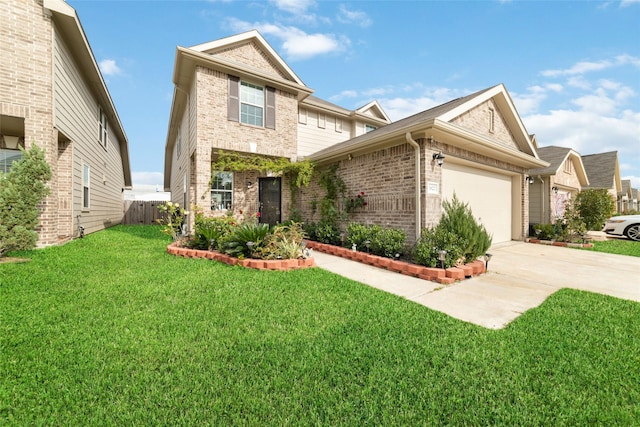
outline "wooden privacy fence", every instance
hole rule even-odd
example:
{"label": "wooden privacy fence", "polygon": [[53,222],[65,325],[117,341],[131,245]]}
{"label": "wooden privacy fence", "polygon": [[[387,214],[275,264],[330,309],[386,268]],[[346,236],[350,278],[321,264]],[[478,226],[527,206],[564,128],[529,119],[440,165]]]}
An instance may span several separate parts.
{"label": "wooden privacy fence", "polygon": [[153,224],[157,224],[156,220],[162,217],[157,207],[159,205],[165,204],[167,201],[147,201],[125,200],[124,203],[124,214],[123,223],[130,225],[139,225],[143,224],[148,225]]}

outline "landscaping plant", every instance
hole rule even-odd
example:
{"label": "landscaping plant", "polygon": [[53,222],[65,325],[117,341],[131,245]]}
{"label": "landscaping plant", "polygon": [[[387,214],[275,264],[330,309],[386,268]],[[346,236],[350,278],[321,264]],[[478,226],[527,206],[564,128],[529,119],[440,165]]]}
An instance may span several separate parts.
{"label": "landscaping plant", "polygon": [[156,221],[162,226],[162,231],[172,237],[174,241],[178,241],[178,236],[182,234],[182,227],[185,221],[185,216],[189,214],[189,212],[180,207],[179,204],[168,201],[169,202],[157,206],[158,209],[164,216]]}
{"label": "landscaping plant", "polygon": [[44,157],[44,151],[34,144],[28,152],[22,149],[23,157],[19,160],[12,163],[11,170],[6,174],[0,172],[0,259],[9,251],[30,249],[34,247],[39,236],[35,230],[39,223],[40,210],[37,205],[49,194],[50,188],[45,184],[51,179],[51,170]]}
{"label": "landscaping plant", "polygon": [[[346,226],[346,243],[349,248],[355,243],[357,249],[361,251],[368,251],[373,254],[390,258],[394,258],[398,254],[403,253],[406,239],[406,234],[403,230],[391,228],[386,229],[375,224],[371,225],[367,225],[351,222]],[[367,241],[369,246],[367,249]]]}
{"label": "landscaping plant", "polygon": [[606,189],[587,189],[578,193],[576,197],[575,204],[586,226],[587,230],[601,231],[607,219],[615,213],[615,201]]}

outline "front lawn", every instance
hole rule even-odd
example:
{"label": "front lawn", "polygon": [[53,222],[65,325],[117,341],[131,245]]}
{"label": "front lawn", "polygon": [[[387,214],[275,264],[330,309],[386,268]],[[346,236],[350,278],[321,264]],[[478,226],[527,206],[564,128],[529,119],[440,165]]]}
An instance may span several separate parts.
{"label": "front lawn", "polygon": [[156,227],[118,226],[59,247],[12,255],[33,258],[25,264],[0,264],[0,425],[346,425],[638,425],[640,419],[640,303],[568,289],[557,292],[537,309],[530,310],[501,331],[491,330],[459,321],[414,303],[315,268],[286,272],[248,270],[211,261],[179,258],[166,254],[167,239]]}
{"label": "front lawn", "polygon": [[593,241],[595,251],[615,254],[626,255],[640,257],[640,242],[636,242],[631,240],[624,239],[614,239],[603,241]]}

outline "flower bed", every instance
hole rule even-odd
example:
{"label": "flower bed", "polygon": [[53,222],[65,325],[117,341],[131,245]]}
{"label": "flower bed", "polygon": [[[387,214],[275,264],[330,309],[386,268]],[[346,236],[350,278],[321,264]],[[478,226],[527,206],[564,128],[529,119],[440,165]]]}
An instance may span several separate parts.
{"label": "flower bed", "polygon": [[370,254],[365,252],[355,251],[349,248],[321,243],[314,241],[307,241],[306,247],[321,252],[349,259],[392,271],[409,276],[431,281],[437,282],[441,284],[451,284],[456,281],[475,276],[485,273],[485,263],[479,260],[477,260],[459,267],[453,267],[445,269],[428,267]]}
{"label": "flower bed", "polygon": [[230,265],[240,265],[247,268],[251,268],[261,270],[289,270],[313,267],[315,266],[315,262],[313,258],[287,259],[272,260],[250,259],[240,259],[215,251],[200,250],[177,246],[174,242],[167,247],[167,252],[172,255],[181,256],[189,258],[199,258],[215,260]]}

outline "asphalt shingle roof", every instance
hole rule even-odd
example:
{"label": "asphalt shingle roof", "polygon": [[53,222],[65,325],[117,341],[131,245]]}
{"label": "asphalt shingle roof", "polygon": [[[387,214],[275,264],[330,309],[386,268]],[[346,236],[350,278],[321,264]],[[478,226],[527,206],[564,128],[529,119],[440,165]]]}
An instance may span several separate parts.
{"label": "asphalt shingle roof", "polygon": [[603,188],[610,189],[614,184],[617,156],[617,151],[587,155],[582,156],[582,161],[590,183],[589,188]]}
{"label": "asphalt shingle roof", "polygon": [[571,149],[569,148],[555,146],[539,147],[537,150],[538,155],[541,159],[550,163],[549,167],[534,169],[529,171],[529,175],[554,175],[558,170],[562,163],[566,158]]}

